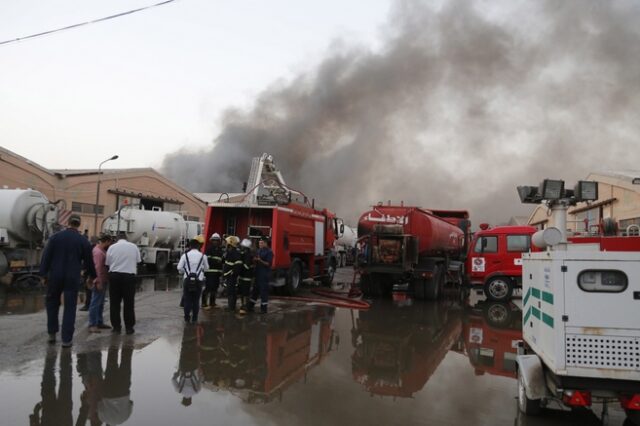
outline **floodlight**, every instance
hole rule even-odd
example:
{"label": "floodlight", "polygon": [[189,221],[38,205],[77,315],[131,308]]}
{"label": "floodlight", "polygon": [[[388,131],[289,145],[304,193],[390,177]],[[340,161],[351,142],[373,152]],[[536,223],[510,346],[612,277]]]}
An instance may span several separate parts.
{"label": "floodlight", "polygon": [[594,181],[579,181],[576,185],[574,190],[575,196],[577,201],[594,201],[598,199],[598,182]]}
{"label": "floodlight", "polygon": [[536,204],[542,201],[538,195],[538,188],[535,186],[517,186],[517,190],[522,203],[529,203]]}
{"label": "floodlight", "polygon": [[558,200],[564,197],[564,181],[560,180],[546,179],[540,184],[539,193],[542,199],[547,200]]}

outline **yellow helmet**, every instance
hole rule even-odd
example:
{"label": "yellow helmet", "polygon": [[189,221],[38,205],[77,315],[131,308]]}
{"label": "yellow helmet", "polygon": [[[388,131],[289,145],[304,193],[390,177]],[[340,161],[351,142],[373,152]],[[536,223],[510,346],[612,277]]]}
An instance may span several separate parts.
{"label": "yellow helmet", "polygon": [[239,238],[235,236],[228,236],[225,241],[227,242],[227,244],[232,246],[236,248],[239,243]]}
{"label": "yellow helmet", "polygon": [[198,235],[194,237],[194,240],[201,244],[204,244],[205,240],[203,235]]}

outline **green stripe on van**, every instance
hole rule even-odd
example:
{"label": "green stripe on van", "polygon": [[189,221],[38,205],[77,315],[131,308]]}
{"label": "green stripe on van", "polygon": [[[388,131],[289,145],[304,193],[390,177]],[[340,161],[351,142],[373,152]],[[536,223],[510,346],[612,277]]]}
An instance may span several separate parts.
{"label": "green stripe on van", "polygon": [[531,312],[531,308],[529,308],[526,313],[523,320],[523,323],[526,324],[530,316]]}
{"label": "green stripe on van", "polygon": [[553,305],[554,301],[554,299],[553,294],[543,291],[542,294],[542,300],[552,305]]}
{"label": "green stripe on van", "polygon": [[533,316],[539,320],[541,319],[541,314],[540,310],[532,306],[532,308],[531,306]]}
{"label": "green stripe on van", "polygon": [[546,324],[552,328],[554,328],[554,318],[544,313],[542,313],[542,321]]}
{"label": "green stripe on van", "polygon": [[532,287],[528,287],[530,288],[528,289],[523,300],[523,306],[526,306],[529,298],[531,294],[531,291]]}
{"label": "green stripe on van", "polygon": [[532,296],[536,298],[540,299],[540,290],[536,288],[533,287],[531,288],[532,292]]}

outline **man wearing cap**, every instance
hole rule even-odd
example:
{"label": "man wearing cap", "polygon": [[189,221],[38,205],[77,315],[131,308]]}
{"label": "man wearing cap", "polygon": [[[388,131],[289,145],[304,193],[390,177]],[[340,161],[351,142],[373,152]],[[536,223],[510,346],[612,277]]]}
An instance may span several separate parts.
{"label": "man wearing cap", "polygon": [[202,306],[205,310],[218,307],[215,302],[223,266],[223,249],[221,245],[221,239],[219,233],[214,233],[211,237],[206,252],[209,267],[205,272],[206,285],[202,297]]}
{"label": "man wearing cap", "polygon": [[47,325],[49,337],[49,343],[55,343],[56,335],[59,330],[59,311],[62,295],[64,295],[64,306],[61,335],[63,347],[71,347],[74,332],[78,291],[82,283],[81,274],[82,267],[92,279],[96,277],[90,243],[78,230],[81,223],[80,216],[73,214],[68,219],[69,226],[68,228],[51,236],[43,252],[40,267],[40,274],[44,279],[47,286],[46,304],[47,312]]}
{"label": "man wearing cap", "polygon": [[116,243],[110,246],[107,252],[105,263],[109,269],[108,279],[109,283],[110,309],[110,315],[111,325],[114,333],[121,333],[121,320],[120,311],[121,303],[123,306],[123,317],[127,334],[134,334],[135,312],[134,307],[137,264],[141,262],[140,252],[137,246],[126,239],[126,233],[120,232]]}
{"label": "man wearing cap", "polygon": [[111,327],[104,324],[103,317],[104,304],[108,281],[108,274],[106,264],[105,265],[107,251],[112,242],[111,236],[107,234],[101,234],[92,252],[94,264],[96,269],[97,277],[93,282],[93,288],[89,311],[89,332],[94,333],[98,333],[102,329],[111,329]]}

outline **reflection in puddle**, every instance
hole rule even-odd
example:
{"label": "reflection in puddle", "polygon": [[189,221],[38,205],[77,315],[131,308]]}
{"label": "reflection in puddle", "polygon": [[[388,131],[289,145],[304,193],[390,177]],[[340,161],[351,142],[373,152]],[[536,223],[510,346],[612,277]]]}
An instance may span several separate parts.
{"label": "reflection in puddle", "polygon": [[463,340],[470,363],[474,366],[476,375],[488,374],[516,378],[516,343],[522,339],[522,317],[521,310],[512,303],[503,303],[482,301],[465,313],[464,322],[465,323]]}
{"label": "reflection in puddle", "polygon": [[[0,374],[0,394],[13,396],[0,399],[1,425],[94,425],[115,424],[148,425],[175,424],[307,425],[344,424],[468,424],[493,426],[499,424],[552,425],[593,424],[594,415],[585,417],[555,410],[544,412],[540,418],[523,418],[517,414],[513,361],[515,353],[513,342],[520,339],[521,314],[516,305],[482,302],[464,308],[453,302],[394,305],[389,301],[375,301],[369,311],[352,311],[316,305],[277,301],[272,312],[266,316],[250,315],[243,318],[217,310],[205,313],[202,324],[183,326],[173,295],[169,294],[176,317],[164,337],[144,346],[134,345],[138,336],[105,336],[101,350],[79,353],[50,346],[42,359]],[[159,291],[173,283],[168,279],[152,287],[143,281],[141,291]],[[350,336],[350,344],[339,344],[338,336]],[[613,425],[623,424],[618,413]]]}
{"label": "reflection in puddle", "polygon": [[374,395],[401,397],[411,397],[423,388],[450,349],[457,343],[461,332],[460,309],[444,304],[421,304],[411,307],[399,308],[384,304],[373,305],[369,311],[359,312],[352,331],[352,343],[355,349],[352,358],[352,367],[354,380],[363,385],[366,390]]}
{"label": "reflection in puddle", "polygon": [[[130,345],[115,345],[108,348],[106,366],[104,373],[102,366],[102,353],[97,351],[77,355],[77,370],[84,388],[80,398],[81,403],[76,423],[83,426],[88,420],[92,425],[105,423],[111,425],[118,425],[127,421],[133,411],[133,403],[130,398],[132,353],[134,348]],[[35,406],[29,417],[30,425],[73,425],[72,378],[72,353],[69,349],[60,351],[50,349],[45,359],[41,385],[41,400]],[[59,368],[55,367],[59,357]],[[57,381],[56,371],[59,377]]]}
{"label": "reflection in puddle", "polygon": [[185,325],[180,353],[179,369],[173,376],[174,388],[183,396],[182,405],[190,405],[193,397],[203,387],[213,391],[226,390],[248,403],[264,403],[280,397],[290,384],[304,376],[308,370],[321,362],[333,348],[335,340],[331,326],[335,309],[330,307],[316,306],[270,315],[268,321],[256,316],[239,319],[232,315],[219,315],[204,326]]}

